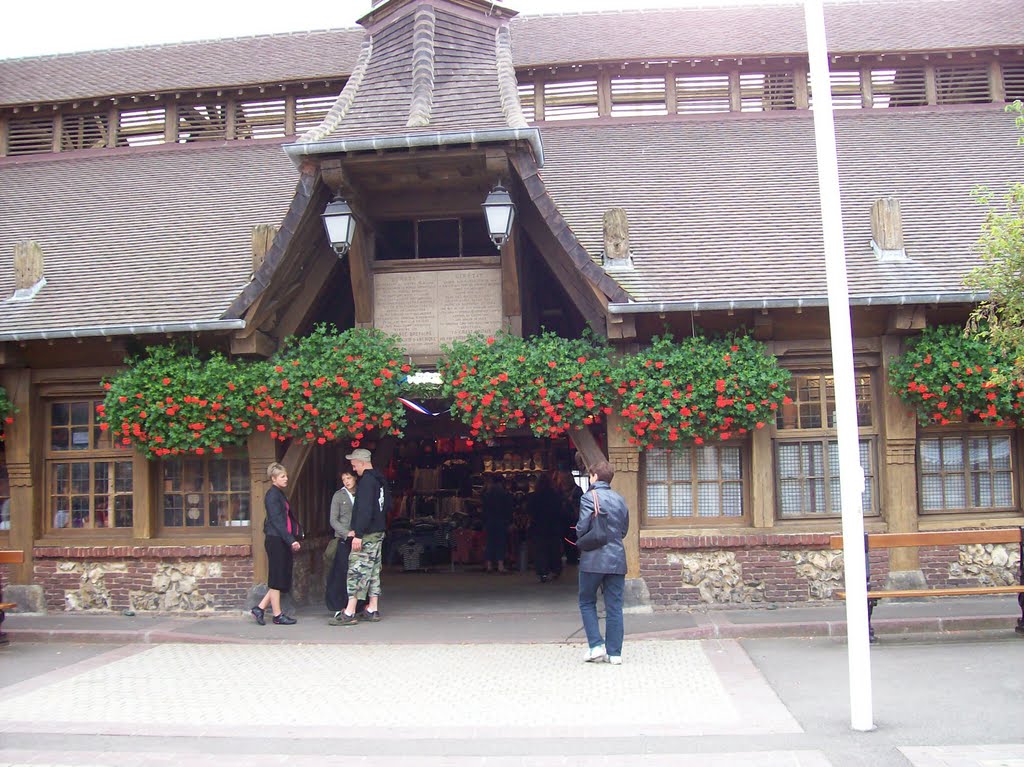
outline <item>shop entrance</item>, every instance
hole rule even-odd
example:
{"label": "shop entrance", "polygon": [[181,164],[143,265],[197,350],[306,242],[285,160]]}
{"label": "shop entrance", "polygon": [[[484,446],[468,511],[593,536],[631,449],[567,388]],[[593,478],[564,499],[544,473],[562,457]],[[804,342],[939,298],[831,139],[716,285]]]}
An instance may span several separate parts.
{"label": "shop entrance", "polygon": [[550,440],[519,434],[489,443],[471,442],[464,434],[466,428],[446,416],[410,415],[405,436],[390,449],[378,451],[386,463],[373,462],[390,479],[393,496],[383,554],[383,587],[390,609],[413,607],[427,599],[462,604],[469,610],[480,613],[574,608],[578,558],[572,541],[584,475],[578,466],[575,448],[569,439]]}

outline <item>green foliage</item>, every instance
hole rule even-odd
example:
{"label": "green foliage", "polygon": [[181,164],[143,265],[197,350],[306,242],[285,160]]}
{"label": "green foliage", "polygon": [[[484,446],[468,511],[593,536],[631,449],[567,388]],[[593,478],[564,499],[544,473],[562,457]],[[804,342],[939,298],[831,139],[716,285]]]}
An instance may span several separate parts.
{"label": "green foliage", "polygon": [[1020,380],[1006,375],[1013,367],[1013,362],[1000,348],[989,343],[981,335],[969,333],[956,326],[939,326],[925,329],[921,335],[909,340],[905,353],[894,360],[890,368],[889,383],[896,395],[914,409],[921,424],[947,424],[974,415],[983,421],[1000,426],[1018,421],[1024,398],[1024,387]]}
{"label": "green foliage", "polygon": [[243,443],[252,429],[251,418],[247,413],[254,377],[258,375],[259,365],[231,361],[216,353],[201,358],[195,351],[176,346],[149,347],[142,356],[127,361],[128,367],[103,385],[106,390],[104,402],[97,407],[100,429],[113,431],[112,438],[124,445],[134,445],[150,458],[189,453],[201,455],[207,452],[221,453],[225,446]]}
{"label": "green foliage", "polygon": [[629,442],[641,448],[670,447],[687,442],[702,444],[708,439],[725,440],[762,428],[772,420],[779,405],[789,401],[786,393],[791,375],[766,350],[763,344],[746,335],[735,334],[722,338],[696,336],[677,342],[671,336],[655,337],[646,353],[624,358],[614,373],[618,382],[618,391],[622,398],[620,414],[631,423]]}
{"label": "green foliage", "polygon": [[5,439],[5,427],[13,422],[13,416],[15,409],[7,395],[6,389],[0,385],[0,443]]}
{"label": "green foliage", "polygon": [[[1012,377],[1024,377],[1024,262],[1024,183],[1015,183],[1001,197],[984,188],[976,190],[973,196],[988,209],[978,245],[984,264],[967,276],[966,283],[974,289],[989,292],[989,297],[972,313],[971,328],[978,334],[1000,348],[1012,361],[1010,368],[1003,368],[1004,375],[1012,373]],[[1017,101],[1006,110],[1018,113],[1016,121],[1018,127],[1024,130],[1024,103]],[[1018,143],[1024,144],[1024,134],[1018,138]]]}
{"label": "green foliage", "polygon": [[250,408],[259,431],[268,431],[271,437],[280,441],[290,438],[323,444],[345,438],[355,448],[372,431],[401,436],[406,422],[404,407],[397,401],[405,376],[413,369],[402,361],[407,355],[398,338],[374,329],[357,328],[341,331],[331,325],[321,324],[305,337],[292,339],[265,367],[266,377],[252,389],[258,399]]}
{"label": "green foliage", "polygon": [[527,426],[536,437],[559,437],[571,429],[599,422],[602,416],[610,412],[614,393],[610,371],[610,350],[605,341],[588,333],[582,339],[566,339],[550,332],[524,339],[503,332],[492,336],[475,335],[442,348],[443,357],[439,365],[443,380],[442,394],[453,400],[452,415],[469,426],[472,438],[482,440],[491,439],[511,430]]}

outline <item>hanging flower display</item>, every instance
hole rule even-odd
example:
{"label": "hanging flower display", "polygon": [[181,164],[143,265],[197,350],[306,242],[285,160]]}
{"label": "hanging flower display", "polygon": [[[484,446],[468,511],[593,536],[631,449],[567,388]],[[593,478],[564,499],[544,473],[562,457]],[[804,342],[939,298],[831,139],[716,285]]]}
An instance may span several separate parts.
{"label": "hanging flower display", "polygon": [[1012,362],[993,344],[974,334],[965,334],[963,328],[949,325],[926,328],[920,335],[908,340],[906,351],[891,363],[888,381],[897,396],[913,408],[921,425],[937,424],[944,425],[973,415],[984,422],[999,426],[1018,423],[1024,404],[1024,381],[1006,377],[1013,368]]}
{"label": "hanging flower display", "polygon": [[556,438],[572,429],[596,423],[611,410],[614,394],[608,345],[589,333],[579,339],[567,339],[550,332],[524,339],[504,332],[489,336],[475,335],[442,348],[443,357],[439,365],[443,380],[442,394],[452,400],[452,416],[467,425],[474,440],[492,439],[509,431],[526,427],[537,437]]}
{"label": "hanging flower display", "polygon": [[655,337],[646,352],[623,358],[615,373],[621,398],[620,415],[630,423],[629,442],[643,449],[667,447],[686,442],[702,444],[707,440],[727,440],[764,427],[774,419],[777,407],[790,401],[786,394],[790,375],[766,350],[763,344],[746,335],[731,335],[723,338],[696,336],[676,342],[671,336]]}
{"label": "hanging flower display", "polygon": [[6,426],[14,422],[13,416],[15,409],[7,395],[5,388],[0,385],[0,443],[5,439]]}
{"label": "hanging flower display", "polygon": [[142,356],[128,361],[127,368],[103,384],[106,391],[104,401],[97,406],[99,429],[112,431],[112,439],[123,445],[133,445],[152,459],[168,455],[220,453],[228,446],[243,443],[252,429],[252,420],[246,406],[251,399],[252,377],[257,374],[258,363],[238,363],[216,353],[201,358],[193,351],[173,346],[149,347]]}
{"label": "hanging flower display", "polygon": [[398,399],[404,378],[413,368],[403,362],[407,355],[398,338],[374,329],[357,328],[341,331],[330,325],[320,324],[306,337],[292,339],[263,369],[266,377],[252,389],[257,401],[249,407],[258,431],[267,431],[272,438],[282,441],[290,438],[322,444],[346,439],[354,448],[372,432],[401,436],[406,422],[404,409]]}

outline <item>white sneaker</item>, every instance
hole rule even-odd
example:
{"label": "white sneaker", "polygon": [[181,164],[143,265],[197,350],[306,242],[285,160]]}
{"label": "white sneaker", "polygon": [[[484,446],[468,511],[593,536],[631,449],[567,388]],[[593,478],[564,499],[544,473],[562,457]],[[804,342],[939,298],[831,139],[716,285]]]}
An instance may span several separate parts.
{"label": "white sneaker", "polygon": [[603,644],[588,649],[585,653],[583,658],[584,662],[603,662],[608,658],[605,646]]}
{"label": "white sneaker", "polygon": [[622,661],[621,656],[607,656],[608,662],[612,665],[621,665]]}

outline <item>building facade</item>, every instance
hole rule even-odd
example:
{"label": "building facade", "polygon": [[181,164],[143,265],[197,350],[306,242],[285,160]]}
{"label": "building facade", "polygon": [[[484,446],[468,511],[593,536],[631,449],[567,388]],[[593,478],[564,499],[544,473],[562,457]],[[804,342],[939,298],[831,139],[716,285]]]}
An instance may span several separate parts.
{"label": "building facade", "polygon": [[[465,465],[471,476],[500,465],[510,478],[569,465],[574,450],[610,457],[633,516],[627,546],[633,600],[662,608],[721,603],[787,603],[830,599],[842,580],[842,561],[827,539],[840,528],[833,384],[810,85],[800,7],[734,7],[522,17],[484,0],[386,0],[350,29],[0,61],[0,380],[16,410],[2,446],[0,547],[26,551],[25,565],[9,567],[5,578],[51,609],[211,610],[241,608],[266,571],[261,538],[266,464],[282,459],[291,471],[293,499],[313,537],[297,569],[299,597],[316,593],[327,503],[345,445],[279,442],[260,432],[232,453],[147,460],[98,428],[102,383],[145,347],[175,341],[238,358],[264,358],[319,323],[380,328],[402,337],[413,363],[431,366],[444,343],[472,332],[578,335],[588,326],[625,355],[641,352],[655,336],[748,330],[793,374],[789,403],[766,428],[725,443],[641,451],[628,442],[628,427],[618,415],[571,445],[514,435],[505,443],[467,449],[458,423],[412,418],[406,441],[372,441],[384,461],[416,471],[409,497],[455,509],[431,471]],[[980,185],[999,191],[1022,176],[1024,153],[1005,103],[1024,98],[1024,8],[1008,0],[925,0],[828,5],[826,11],[851,300],[866,529],[891,532],[1023,525],[1019,428],[966,421],[924,428],[888,387],[888,368],[910,338],[928,326],[963,322],[981,297],[964,287],[986,212],[970,195]],[[871,564],[879,579],[944,582],[1002,582],[1017,552],[989,549],[897,551]],[[487,237],[480,202],[501,183],[517,208],[513,236],[499,249]],[[326,239],[320,214],[337,197],[356,213],[355,239],[341,259]]]}

